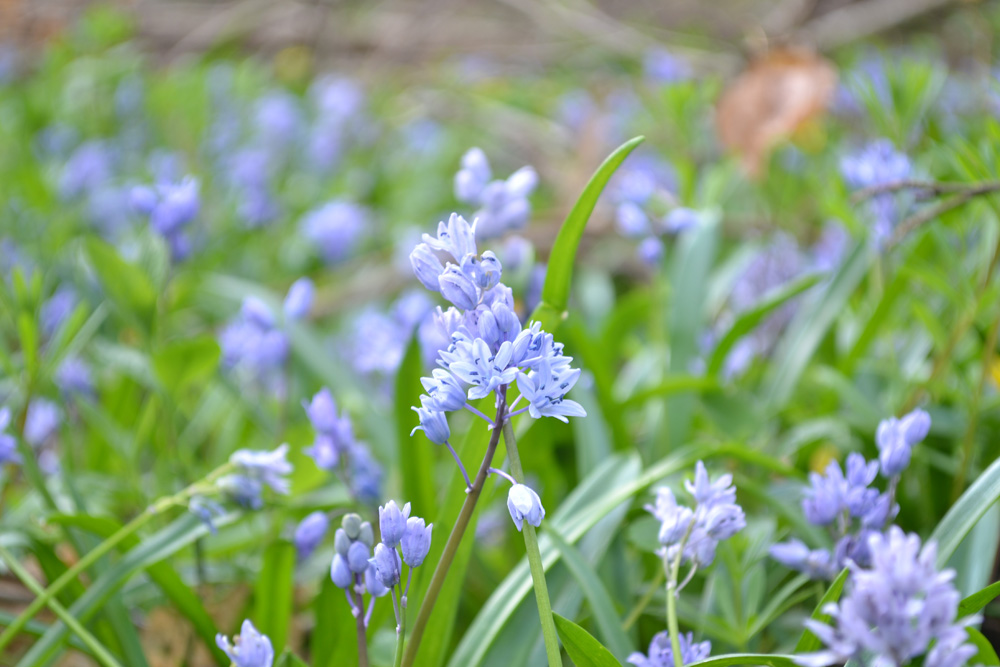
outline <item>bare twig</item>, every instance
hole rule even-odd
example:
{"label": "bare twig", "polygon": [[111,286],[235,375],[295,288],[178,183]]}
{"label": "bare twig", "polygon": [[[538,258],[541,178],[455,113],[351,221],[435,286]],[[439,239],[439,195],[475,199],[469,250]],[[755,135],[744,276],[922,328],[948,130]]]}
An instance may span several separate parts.
{"label": "bare twig", "polygon": [[906,179],[873,186],[859,190],[852,195],[852,203],[859,203],[881,194],[906,190],[921,190],[932,194],[963,193],[970,191],[975,191],[979,194],[1000,190],[1000,182],[974,184],[915,180],[911,179]]}
{"label": "bare twig", "polygon": [[868,0],[863,2],[853,3],[820,16],[804,26],[798,34],[799,40],[822,50],[828,50],[850,42],[883,32],[932,11],[953,4],[954,0]]}
{"label": "bare twig", "polygon": [[903,240],[909,233],[926,223],[946,213],[967,203],[975,197],[1000,191],[1000,183],[987,183],[969,187],[950,198],[941,202],[934,206],[926,207],[919,212],[905,219],[897,226],[893,235],[888,244],[889,248],[893,247]]}

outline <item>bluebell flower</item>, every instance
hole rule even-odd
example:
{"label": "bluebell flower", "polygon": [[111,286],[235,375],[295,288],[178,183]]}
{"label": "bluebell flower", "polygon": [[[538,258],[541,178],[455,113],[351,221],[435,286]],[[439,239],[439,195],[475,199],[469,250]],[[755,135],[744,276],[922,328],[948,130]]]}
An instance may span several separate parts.
{"label": "bluebell flower", "polygon": [[363,443],[356,443],[349,450],[350,472],[350,486],[356,498],[363,503],[370,505],[376,503],[381,496],[381,490],[384,473],[382,467]]}
{"label": "bluebell flower", "polygon": [[887,477],[892,477],[901,473],[909,464],[912,447],[922,441],[929,431],[931,423],[928,413],[918,408],[899,419],[891,418],[884,420],[879,424],[876,436],[876,441],[879,451],[879,458],[883,475]]}
{"label": "bluebell flower", "polygon": [[428,289],[435,292],[440,291],[439,279],[444,270],[444,266],[432,248],[425,243],[419,243],[410,254],[410,260],[414,273],[420,282]]}
{"label": "bluebell flower", "polygon": [[675,83],[686,80],[692,75],[688,63],[678,56],[663,48],[653,48],[646,53],[643,59],[643,65],[644,77],[648,82],[662,84]]}
{"label": "bluebell flower", "polygon": [[448,263],[443,271],[438,277],[439,288],[443,297],[462,310],[470,310],[475,309],[479,302],[479,290],[469,277],[456,264]]}
{"label": "bluebell flower", "polygon": [[350,571],[356,574],[361,574],[367,569],[369,560],[371,556],[371,548],[360,541],[353,541],[350,546],[346,558],[347,564]]}
{"label": "bluebell flower", "polygon": [[40,312],[40,320],[43,333],[47,336],[51,336],[74,310],[79,302],[74,290],[70,287],[60,287],[50,298],[43,303]]}
{"label": "bluebell flower", "polygon": [[812,262],[814,268],[820,271],[831,271],[840,265],[847,251],[850,236],[844,226],[836,220],[825,225],[820,236],[811,248]]}
{"label": "bluebell flower", "polygon": [[618,205],[615,212],[615,220],[618,231],[624,236],[628,238],[636,238],[641,237],[649,233],[650,229],[650,221],[648,216],[641,206],[633,201],[625,200]]}
{"label": "bluebell flower", "polygon": [[806,492],[806,496],[802,502],[802,509],[804,514],[809,522],[818,525],[827,525],[834,521],[846,508],[846,484],[839,464],[835,461],[831,461],[827,467],[825,476],[814,472],[809,474],[810,487]]}
{"label": "bluebell flower", "polygon": [[496,237],[508,231],[519,229],[525,226],[531,214],[531,207],[528,197],[536,187],[538,180],[537,174],[532,167],[524,167],[513,173],[506,181],[493,181],[484,188],[480,197],[480,207],[474,214],[479,234],[484,238]]}
{"label": "bluebell flower", "polygon": [[493,289],[500,281],[502,274],[502,266],[499,260],[492,251],[484,251],[481,256],[467,256],[460,267],[462,271],[473,283],[478,289],[484,292]]}
{"label": "bluebell flower", "polygon": [[[627,662],[637,667],[674,667],[672,646],[669,635],[666,631],[655,634],[646,655],[635,651],[627,658]],[[707,659],[711,651],[711,643],[707,641],[695,643],[691,632],[685,634],[681,633],[678,638],[681,652],[682,664],[686,665],[696,663]]]}
{"label": "bluebell flower", "polygon": [[536,492],[526,485],[514,483],[509,491],[507,504],[511,517],[518,530],[522,530],[523,522],[527,521],[532,526],[538,527],[545,515],[545,511]]}
{"label": "bluebell flower", "polygon": [[676,207],[669,212],[663,220],[662,225],[663,231],[668,234],[679,234],[691,229],[698,227],[701,223],[701,213],[693,209],[682,207]]}
{"label": "bluebell flower", "polygon": [[394,501],[390,500],[386,505],[379,507],[379,522],[381,541],[389,547],[394,548],[398,545],[406,529],[407,520],[410,514],[410,504],[406,502],[401,510]]}
{"label": "bluebell flower", "polygon": [[671,546],[681,541],[687,533],[690,525],[694,518],[694,512],[689,508],[678,504],[671,490],[667,487],[660,487],[657,491],[657,497],[655,505],[646,505],[645,509],[662,523],[658,533],[658,541],[665,546]]}
{"label": "bluebell flower", "polygon": [[423,430],[429,439],[436,444],[443,444],[447,442],[450,436],[450,430],[445,413],[435,408],[434,402],[424,402],[422,396],[422,407],[418,408],[414,407],[412,409],[417,412],[420,424],[411,431],[411,436],[418,430]]}
{"label": "bluebell flower", "polygon": [[389,593],[389,589],[379,580],[376,567],[370,563],[364,574],[364,580],[365,588],[369,594],[376,598],[381,597]]}
{"label": "bluebell flower", "polygon": [[421,382],[435,409],[442,412],[450,412],[463,408],[466,402],[466,392],[453,374],[441,369],[432,369],[432,377],[421,377]]}
{"label": "bluebell flower", "polygon": [[284,382],[281,371],[289,355],[290,345],[287,335],[276,327],[275,318],[269,307],[256,297],[249,297],[244,300],[239,315],[220,332],[219,339],[224,367],[245,373],[254,381],[270,388],[278,395],[284,392]]}
{"label": "bluebell flower", "polygon": [[560,361],[553,362],[544,358],[536,369],[527,374],[522,372],[517,374],[517,385],[522,395],[529,403],[529,414],[536,419],[546,415],[567,423],[567,417],[584,417],[587,413],[579,403],[565,398],[566,393],[575,385],[581,373],[580,369],[574,369],[569,366],[569,357],[559,357]]}
{"label": "bluebell flower", "polygon": [[289,289],[283,304],[283,309],[286,317],[290,320],[298,320],[307,316],[311,308],[315,293],[315,287],[313,283],[309,278],[304,277],[295,281]]}
{"label": "bluebell flower", "polygon": [[332,200],[308,212],[301,220],[300,227],[303,235],[316,246],[320,254],[327,263],[334,264],[342,261],[347,258],[354,252],[369,226],[369,214],[366,209],[356,204],[342,200]]}
{"label": "bluebell flower", "polygon": [[[841,161],[841,171],[847,184],[853,188],[868,188],[908,179],[912,176],[913,168],[909,158],[896,150],[892,143],[885,138],[870,143],[859,152],[845,156]],[[873,219],[873,230],[875,241],[880,245],[887,241],[902,216],[902,208],[898,195],[886,191],[867,200],[867,207]]]}
{"label": "bluebell flower", "polygon": [[21,457],[17,450],[17,443],[15,437],[6,432],[11,422],[11,413],[8,407],[5,406],[0,409],[0,465],[8,463],[21,463]]}
{"label": "bluebell flower", "polygon": [[263,505],[262,495],[263,491],[263,484],[260,479],[243,473],[234,473],[222,477],[215,483],[225,496],[240,506],[250,510],[259,510]]}
{"label": "bluebell flower", "polygon": [[654,154],[640,152],[631,154],[616,172],[610,184],[609,193],[613,200],[620,203],[627,201],[640,205],[646,204],[657,190],[674,191],[676,178],[672,166]]}
{"label": "bluebell flower", "polygon": [[44,398],[36,398],[30,402],[28,407],[23,430],[24,440],[34,447],[39,447],[55,433],[62,420],[62,412],[56,404]]}
{"label": "bluebell flower", "polygon": [[347,563],[346,556],[339,553],[335,555],[331,564],[331,579],[336,586],[345,590],[353,584],[353,574]]}
{"label": "bluebell flower", "polygon": [[378,580],[387,588],[391,588],[400,583],[402,564],[399,554],[395,548],[390,547],[383,543],[375,545],[374,556],[370,561],[375,567]]}
{"label": "bluebell flower", "polygon": [[242,449],[233,453],[230,458],[230,462],[236,466],[239,471],[248,476],[259,481],[278,493],[287,495],[289,491],[289,483],[287,476],[291,474],[293,468],[286,458],[289,447],[286,443],[273,450],[252,450]]}
{"label": "bluebell flower", "polygon": [[243,622],[240,634],[234,637],[233,643],[220,633],[216,637],[216,642],[219,648],[232,660],[234,667],[273,667],[274,651],[270,639],[257,631],[249,619],[248,619]]}
{"label": "bluebell flower", "polygon": [[284,148],[293,143],[302,124],[302,112],[295,97],[285,92],[276,90],[268,93],[259,98],[255,106],[254,121],[257,134],[270,148]]}
{"label": "bluebell flower", "polygon": [[454,180],[454,190],[456,199],[466,203],[477,203],[483,191],[492,178],[492,172],[487,157],[481,149],[475,147],[468,150],[461,159],[461,168],[456,174]]}
{"label": "bluebell flower", "polygon": [[501,256],[506,267],[511,271],[516,272],[523,266],[527,266],[533,261],[534,251],[534,247],[530,241],[522,236],[514,234],[509,236],[504,240],[501,252]]}
{"label": "bluebell flower", "polygon": [[94,386],[90,366],[78,357],[71,356],[64,359],[60,364],[56,372],[55,381],[63,394],[68,396],[79,395],[94,395]]}
{"label": "bluebell flower", "polygon": [[155,187],[137,186],[131,190],[131,202],[136,211],[148,216],[151,228],[166,239],[176,235],[197,216],[200,208],[199,183],[195,178],[188,176],[178,183],[159,183]]}
{"label": "bluebell flower", "polygon": [[65,199],[74,199],[91,191],[108,182],[113,176],[114,157],[111,151],[104,143],[97,141],[89,141],[78,147],[69,158],[63,168],[59,184],[60,195]]}
{"label": "bluebell flower", "polygon": [[651,267],[656,268],[662,263],[665,253],[663,242],[655,236],[648,236],[641,241],[637,248],[637,254],[640,260],[645,264]]}
{"label": "bluebell flower", "polygon": [[460,265],[467,255],[477,255],[476,236],[477,222],[470,225],[462,216],[452,212],[447,223],[439,222],[436,238],[423,233],[423,242],[433,249],[449,253],[455,260]]}
{"label": "bluebell flower", "polygon": [[309,95],[316,107],[318,113],[325,118],[333,118],[339,122],[343,122],[362,112],[365,104],[365,92],[358,82],[347,77],[331,75],[327,75],[317,78],[310,87]]}
{"label": "bluebell flower", "polygon": [[295,529],[293,540],[297,553],[298,560],[302,561],[308,558],[321,542],[329,527],[329,519],[326,513],[321,511],[314,511],[302,519]]}
{"label": "bluebell flower", "polygon": [[793,539],[788,542],[772,545],[769,550],[770,556],[787,567],[806,574],[813,579],[831,580],[840,572],[830,552],[823,549],[811,549],[799,540]]}
{"label": "bluebell flower", "polygon": [[405,530],[401,539],[402,560],[411,568],[421,566],[430,550],[433,524],[425,525],[424,519],[417,517],[411,517],[407,520]]}
{"label": "bluebell flower", "polygon": [[[868,537],[871,565],[868,569],[851,562],[847,591],[839,603],[830,603],[822,610],[831,617],[831,625],[809,619],[805,625],[827,646],[823,651],[798,657],[799,664],[818,667],[860,658],[864,655],[876,664],[902,666],[927,653],[924,664],[930,667],[949,667],[963,664],[976,653],[975,647],[965,642],[964,626],[976,621],[975,617],[956,620],[960,595],[952,583],[954,572],[950,570],[939,572],[936,567],[936,544],[930,543],[922,547],[917,535],[907,535],[894,525],[884,535],[876,532]],[[928,651],[932,642],[936,642],[936,650]]]}
{"label": "bluebell flower", "polygon": [[[469,399],[474,400],[485,397],[501,386],[509,384],[518,377],[518,368],[510,365],[514,348],[510,342],[504,342],[494,355],[483,339],[478,338],[473,341],[462,340],[458,341],[453,352],[442,352],[441,357],[447,364],[447,368],[461,380],[471,386],[468,392]],[[530,381],[533,388],[536,382]]]}
{"label": "bluebell flower", "polygon": [[188,510],[200,519],[213,535],[218,532],[214,519],[225,515],[225,510],[223,506],[211,499],[198,495],[194,495],[190,500],[188,506]]}

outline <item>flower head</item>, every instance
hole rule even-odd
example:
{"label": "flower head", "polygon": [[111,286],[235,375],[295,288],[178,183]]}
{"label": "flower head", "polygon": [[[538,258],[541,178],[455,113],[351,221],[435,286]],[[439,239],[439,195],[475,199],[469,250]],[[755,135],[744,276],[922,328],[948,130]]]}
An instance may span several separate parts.
{"label": "flower head", "polygon": [[231,455],[230,460],[245,476],[258,480],[278,493],[289,494],[289,483],[287,477],[292,471],[292,465],[287,461],[288,445],[284,444],[271,451],[241,449]]}
{"label": "flower head", "polygon": [[406,528],[401,540],[401,545],[403,561],[411,567],[419,567],[423,562],[430,550],[433,524],[425,525],[424,519],[417,517],[410,517],[406,523]]}
{"label": "flower head", "polygon": [[387,588],[391,588],[399,583],[401,577],[402,563],[399,555],[395,548],[390,547],[383,543],[379,543],[375,547],[374,557],[370,561],[375,567],[376,571],[376,575],[380,583]]}
{"label": "flower head", "polygon": [[507,507],[518,531],[522,531],[523,521],[526,521],[533,526],[538,527],[545,515],[545,511],[536,492],[524,484],[513,484],[508,494]]}
{"label": "flower head", "polygon": [[[664,631],[655,635],[649,647],[647,656],[636,651],[628,657],[627,662],[638,667],[674,667],[673,654],[669,633]],[[711,643],[707,641],[695,643],[692,632],[678,636],[681,652],[682,664],[686,665],[702,661],[709,657],[711,649]]]}
{"label": "flower head", "polygon": [[388,547],[395,548],[399,543],[405,532],[408,518],[410,514],[410,503],[405,503],[401,511],[395,501],[391,500],[385,505],[379,507],[379,523],[381,539]]}
{"label": "flower head", "polygon": [[290,288],[285,298],[283,305],[283,309],[286,317],[291,320],[298,320],[303,318],[308,314],[313,302],[315,291],[315,287],[313,283],[310,279],[303,277],[294,282]]}
{"label": "flower head", "polygon": [[235,636],[232,643],[222,634],[216,635],[216,642],[218,646],[232,661],[235,667],[272,667],[274,656],[273,648],[269,638],[257,631],[251,621],[248,619],[243,622],[240,634]]}
{"label": "flower head", "polygon": [[300,562],[307,559],[321,542],[329,527],[329,519],[326,513],[321,511],[315,511],[306,516],[296,527],[293,540],[297,553],[297,557]]}
{"label": "flower head", "polygon": [[920,442],[925,438],[929,431],[931,423],[929,415],[924,411],[918,408],[899,419],[893,417],[880,422],[875,439],[879,449],[879,459],[883,475],[887,477],[892,477],[901,473],[909,464],[912,447]]}
{"label": "flower head", "polygon": [[316,246],[320,254],[328,264],[334,264],[345,260],[352,254],[364,235],[369,225],[369,214],[367,210],[356,204],[347,201],[333,200],[322,205],[307,213],[299,223],[303,235]]}

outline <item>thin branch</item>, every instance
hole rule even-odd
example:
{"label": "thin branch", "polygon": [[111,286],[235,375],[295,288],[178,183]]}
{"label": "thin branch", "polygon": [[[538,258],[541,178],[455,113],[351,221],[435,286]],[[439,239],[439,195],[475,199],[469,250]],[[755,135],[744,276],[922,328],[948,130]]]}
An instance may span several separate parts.
{"label": "thin branch", "polygon": [[986,183],[973,186],[934,206],[926,207],[919,212],[905,219],[897,226],[893,235],[888,244],[888,248],[892,248],[903,240],[906,236],[919,227],[951,210],[959,207],[965,204],[975,197],[1000,191],[1000,183]]}
{"label": "thin branch", "polygon": [[852,195],[852,203],[859,203],[885,193],[897,192],[903,190],[919,190],[934,194],[964,193],[971,190],[979,191],[984,189],[981,193],[1000,189],[1000,182],[974,184],[962,183],[928,181],[909,179],[896,181],[879,184],[859,190]]}

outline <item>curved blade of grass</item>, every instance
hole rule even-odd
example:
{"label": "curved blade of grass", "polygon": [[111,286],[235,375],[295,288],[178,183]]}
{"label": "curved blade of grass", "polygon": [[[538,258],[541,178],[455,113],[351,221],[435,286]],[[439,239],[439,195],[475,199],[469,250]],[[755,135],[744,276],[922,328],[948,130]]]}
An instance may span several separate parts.
{"label": "curved blade of grass", "polygon": [[[194,514],[186,513],[160,531],[142,540],[139,545],[129,551],[111,568],[99,577],[68,610],[84,624],[95,612],[100,610],[104,602],[135,573],[163,561],[208,533],[208,529]],[[18,667],[42,667],[51,663],[58,649],[67,638],[67,628],[61,622],[52,625],[39,641],[34,644],[18,663]],[[233,517],[220,517],[216,524],[220,527],[231,521]],[[220,665],[226,664],[216,656]]]}
{"label": "curved blade of grass", "polygon": [[[822,610],[826,605],[839,599],[844,587],[849,571],[845,568],[832,583],[817,605],[811,617],[814,620],[826,623],[831,619]],[[795,654],[808,653],[822,649],[822,642],[811,631],[805,629],[795,647]]]}
{"label": "curved blade of grass", "polygon": [[[545,534],[549,536],[570,572],[579,585],[588,602],[599,632],[607,647],[616,658],[625,659],[631,652],[631,643],[622,629],[621,621],[615,611],[615,605],[599,576],[576,548],[569,544],[554,530],[544,530]],[[557,624],[561,637],[563,633]],[[572,653],[567,646],[567,652]]]}
{"label": "curved blade of grass", "polygon": [[434,473],[434,449],[421,437],[411,437],[410,433],[418,423],[417,415],[410,407],[420,405],[422,365],[421,347],[415,334],[411,339],[402,362],[396,374],[394,411],[399,465],[402,477],[403,497],[410,502],[419,516],[436,516],[438,490]]}
{"label": "curved blade of grass", "polygon": [[[151,580],[160,588],[178,611],[190,621],[199,637],[219,665],[226,665],[226,658],[217,647],[215,641],[217,630],[216,625],[203,605],[199,596],[188,587],[170,564],[165,562],[160,562],[147,567],[146,571]],[[87,531],[103,539],[107,539],[121,528],[121,524],[108,518],[85,515],[54,515],[47,518],[47,522],[76,527]],[[122,549],[133,549],[141,543],[139,537],[131,536],[122,541]]]}
{"label": "curved blade of grass", "polygon": [[275,649],[280,650],[285,646],[293,608],[294,574],[296,559],[296,551],[294,545],[284,539],[273,543],[266,549],[260,574],[254,590],[255,604],[254,618],[260,631],[270,638]]}
{"label": "curved blade of grass", "polygon": [[553,332],[565,316],[571,285],[573,266],[577,250],[585,227],[595,207],[601,193],[614,173],[630,153],[645,139],[641,136],[637,136],[618,147],[598,168],[587,184],[562,225],[554,243],[550,256],[541,301],[530,318],[540,322],[546,331]]}
{"label": "curved blade of grass", "polygon": [[690,664],[686,667],[728,667],[732,665],[758,665],[772,667],[797,667],[793,656],[776,654],[775,655],[767,654],[739,653],[741,654],[731,654],[713,657],[703,661]]}
{"label": "curved blade of grass", "polygon": [[611,652],[584,629],[571,621],[557,614],[553,614],[557,630],[568,655],[577,667],[621,667],[621,663],[613,656]]}
{"label": "curved blade of grass", "polygon": [[988,467],[953,505],[939,523],[928,540],[937,542],[937,566],[943,567],[965,537],[992,505],[1000,499],[1000,460],[996,460]]}
{"label": "curved blade of grass", "polygon": [[957,617],[961,618],[978,612],[991,602],[1000,596],[1000,581],[998,581],[967,597],[961,601],[958,608]]}
{"label": "curved blade of grass", "polygon": [[773,410],[780,410],[791,396],[802,374],[823,338],[866,273],[873,255],[867,243],[862,241],[853,250],[822,290],[812,295],[812,299],[801,308],[775,348],[781,352],[772,371],[766,380],[764,389],[765,403]]}
{"label": "curved blade of grass", "polygon": [[966,629],[969,640],[975,645],[979,653],[968,661],[972,664],[981,665],[985,667],[995,667],[1000,665],[1000,658],[992,644],[980,631],[975,628],[970,627]]}
{"label": "curved blade of grass", "polygon": [[792,299],[815,285],[822,279],[823,275],[814,273],[780,286],[764,295],[754,308],[742,313],[715,347],[708,364],[706,374],[710,376],[716,376],[720,371],[730,350],[743,336],[749,333],[769,315]]}

